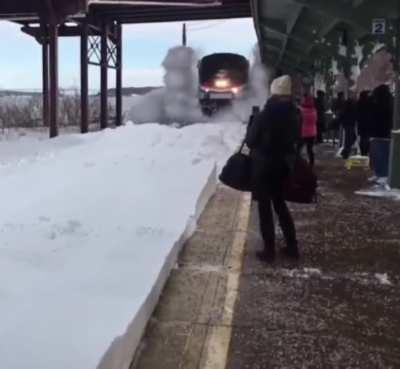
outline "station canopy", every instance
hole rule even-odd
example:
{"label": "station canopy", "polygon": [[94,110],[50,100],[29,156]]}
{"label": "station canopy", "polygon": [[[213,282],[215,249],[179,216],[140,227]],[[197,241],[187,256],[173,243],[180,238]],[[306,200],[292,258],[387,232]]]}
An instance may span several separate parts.
{"label": "station canopy", "polygon": [[250,17],[250,0],[125,0],[9,0],[0,0],[0,19],[7,19],[21,23],[28,24],[39,21],[40,17],[44,18],[49,17],[67,18],[71,20],[77,20],[81,17],[87,16],[93,19],[103,19],[123,23],[137,23],[193,20]]}
{"label": "station canopy", "polygon": [[337,54],[337,40],[340,35],[362,42],[371,36],[373,19],[383,18],[387,21],[386,36],[393,37],[395,31],[394,20],[400,16],[400,0],[251,0],[252,8],[263,61],[270,66],[288,72],[297,70],[301,72],[309,72],[315,67],[314,62],[320,55]]}

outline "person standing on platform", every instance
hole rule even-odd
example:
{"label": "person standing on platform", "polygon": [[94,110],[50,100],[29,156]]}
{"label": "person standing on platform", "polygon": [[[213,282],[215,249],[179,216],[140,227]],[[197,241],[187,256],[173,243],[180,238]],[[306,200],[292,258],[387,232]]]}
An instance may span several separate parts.
{"label": "person standing on platform", "polygon": [[339,121],[343,129],[345,137],[344,138],[344,146],[341,155],[343,159],[348,159],[351,154],[352,149],[357,137],[356,134],[357,110],[356,106],[356,102],[353,97],[354,96],[350,96],[345,102],[342,110],[339,114]]}
{"label": "person standing on platform", "polygon": [[360,143],[360,150],[362,156],[368,156],[370,148],[370,139],[372,135],[372,124],[373,120],[372,116],[373,112],[372,105],[372,100],[369,94],[369,91],[365,90],[360,93],[359,99],[357,103],[357,127]]}
{"label": "person standing on platform", "polygon": [[261,232],[264,243],[264,250],[256,254],[258,258],[266,262],[272,262],[275,258],[275,231],[272,206],[276,213],[285,238],[287,247],[282,250],[287,257],[297,259],[299,255],[295,227],[293,219],[284,198],[283,189],[284,183],[294,166],[296,155],[295,145],[298,138],[298,113],[292,97],[292,84],[290,76],[285,75],[273,81],[271,87],[271,96],[262,110],[248,127],[246,138],[246,143],[250,150],[250,155],[252,162],[252,177],[253,199],[258,201],[258,206]]}
{"label": "person standing on platform", "polygon": [[253,106],[252,108],[252,112],[249,118],[248,125],[251,125],[254,121],[254,120],[259,113],[260,113],[260,109],[259,106]]}
{"label": "person standing on platform", "polygon": [[[342,126],[342,125],[340,121],[340,116],[344,108],[346,100],[345,101],[345,96],[344,92],[339,92],[336,99],[333,100],[332,104],[333,120],[332,120],[330,129],[333,133],[333,141],[335,142],[338,137],[340,142],[342,140],[339,136],[340,127]],[[341,144],[341,142],[338,143]]]}
{"label": "person standing on platform", "polygon": [[381,85],[374,89],[372,96],[372,107],[373,111],[372,116],[373,120],[372,129],[372,137],[381,138],[390,138],[393,125],[393,118],[394,100],[389,88],[387,85]]}
{"label": "person standing on platform", "polygon": [[325,92],[321,90],[317,90],[317,96],[315,100],[315,105],[317,112],[318,117],[317,124],[317,142],[319,143],[323,143],[323,136],[325,132],[326,128],[326,109],[325,96]]}
{"label": "person standing on platform", "polygon": [[304,146],[306,144],[309,161],[310,166],[313,167],[315,160],[314,149],[314,145],[317,134],[317,124],[318,116],[317,111],[314,104],[314,99],[310,96],[306,95],[303,99],[300,108],[302,120],[301,125],[301,140],[298,146],[298,154],[302,155],[301,153]]}

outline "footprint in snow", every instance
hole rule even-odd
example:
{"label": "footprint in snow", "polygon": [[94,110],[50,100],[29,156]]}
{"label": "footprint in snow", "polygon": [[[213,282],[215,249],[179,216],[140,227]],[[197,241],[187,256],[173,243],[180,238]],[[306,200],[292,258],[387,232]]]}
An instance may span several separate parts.
{"label": "footprint in snow", "polygon": [[202,159],[200,158],[196,158],[192,160],[192,164],[195,165],[196,165],[202,162]]}

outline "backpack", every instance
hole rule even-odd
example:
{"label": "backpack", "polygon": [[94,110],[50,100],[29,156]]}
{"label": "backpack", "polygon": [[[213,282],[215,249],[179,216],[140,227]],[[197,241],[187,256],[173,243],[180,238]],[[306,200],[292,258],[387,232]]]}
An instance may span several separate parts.
{"label": "backpack", "polygon": [[317,178],[315,174],[310,166],[306,160],[298,156],[296,159],[293,171],[291,173],[287,178],[284,183],[284,197],[286,201],[291,202],[304,204],[308,204],[315,203],[317,199],[317,190],[318,184]]}

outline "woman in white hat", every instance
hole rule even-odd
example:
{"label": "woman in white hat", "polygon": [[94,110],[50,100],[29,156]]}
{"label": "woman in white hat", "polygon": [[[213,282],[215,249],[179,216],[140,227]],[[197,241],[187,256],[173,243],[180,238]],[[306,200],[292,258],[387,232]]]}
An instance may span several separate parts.
{"label": "woman in white hat", "polygon": [[286,256],[297,259],[299,255],[294,221],[284,199],[283,190],[283,184],[294,164],[296,153],[296,144],[299,134],[299,122],[298,111],[292,100],[292,85],[290,76],[283,76],[273,81],[271,87],[271,95],[263,109],[253,122],[248,128],[246,142],[251,151],[250,155],[252,159],[252,175],[253,197],[258,203],[261,233],[264,241],[264,250],[256,254],[262,261],[273,261],[275,257],[275,234],[272,205],[277,216],[286,241],[286,247],[282,251]]}

